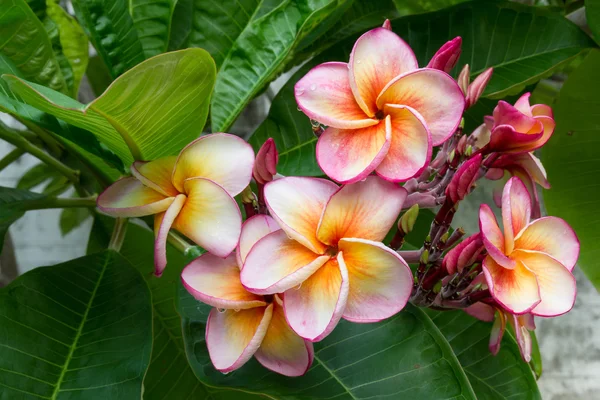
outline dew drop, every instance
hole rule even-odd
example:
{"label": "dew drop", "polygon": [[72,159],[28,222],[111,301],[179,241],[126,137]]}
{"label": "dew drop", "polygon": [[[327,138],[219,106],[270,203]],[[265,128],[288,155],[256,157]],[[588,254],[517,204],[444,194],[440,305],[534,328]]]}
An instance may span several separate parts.
{"label": "dew drop", "polygon": [[359,59],[360,60],[356,60],[357,65],[358,64],[361,64],[361,60]]}
{"label": "dew drop", "polygon": [[302,283],[301,283],[294,289],[299,290],[300,290],[302,286]]}
{"label": "dew drop", "polygon": [[309,121],[311,121],[311,125],[315,128],[319,127],[320,125],[321,124],[317,121],[312,119]]}
{"label": "dew drop", "polygon": [[312,91],[315,91],[317,87],[316,84],[312,84],[310,87],[311,92]]}
{"label": "dew drop", "polygon": [[241,310],[239,309],[234,309],[235,312],[239,312]]}
{"label": "dew drop", "polygon": [[305,89],[300,87],[295,90],[295,94],[299,96],[303,95],[305,91]]}
{"label": "dew drop", "polygon": [[302,109],[298,107],[297,108],[298,111],[302,111]]}
{"label": "dew drop", "polygon": [[389,62],[386,60],[384,60],[383,64],[387,66],[388,64],[389,66]]}
{"label": "dew drop", "polygon": [[217,308],[217,311],[220,313],[225,313],[226,310],[222,308]]}

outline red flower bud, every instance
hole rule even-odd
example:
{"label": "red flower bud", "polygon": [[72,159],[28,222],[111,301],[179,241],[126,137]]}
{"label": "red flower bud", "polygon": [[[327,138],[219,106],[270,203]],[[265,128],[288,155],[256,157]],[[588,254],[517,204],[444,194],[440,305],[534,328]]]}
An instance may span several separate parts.
{"label": "red flower bud", "polygon": [[253,176],[257,183],[264,184],[273,180],[273,176],[277,174],[278,152],[274,140],[270,137],[258,151],[253,169]]}
{"label": "red flower bud", "polygon": [[473,264],[484,249],[484,245],[480,233],[478,233],[468,237],[447,253],[444,258],[442,264],[449,274],[453,274],[457,272],[462,272],[463,268],[468,267]]}
{"label": "red flower bud", "polygon": [[441,70],[447,73],[453,69],[459,59],[461,52],[462,37],[457,37],[444,44],[434,55],[427,66],[428,68],[432,68],[436,69]]}
{"label": "red flower bud", "polygon": [[455,203],[463,199],[470,191],[478,177],[482,159],[481,153],[480,153],[463,163],[457,170],[445,191],[446,196],[454,203]]}

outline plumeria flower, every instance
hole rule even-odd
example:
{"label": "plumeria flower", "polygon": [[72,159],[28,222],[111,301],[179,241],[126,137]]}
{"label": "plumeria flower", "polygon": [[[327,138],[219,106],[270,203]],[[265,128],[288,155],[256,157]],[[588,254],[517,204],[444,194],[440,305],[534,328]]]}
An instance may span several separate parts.
{"label": "plumeria flower", "polygon": [[405,189],[372,175],[362,182],[340,187],[328,180],[302,177],[289,177],[275,180],[265,185],[265,200],[270,213],[282,229],[266,236],[254,245],[247,256],[241,274],[241,282],[251,292],[264,295],[283,293],[283,304],[287,321],[297,334],[311,341],[321,340],[334,329],[341,317],[354,322],[375,322],[392,316],[404,307],[410,295],[413,281],[412,274],[406,262],[395,252],[380,242],[395,222],[407,194]]}
{"label": "plumeria flower", "polygon": [[300,337],[291,329],[286,321],[281,297],[277,294],[265,296],[249,293],[240,282],[240,267],[245,260],[249,249],[259,240],[266,235],[279,230],[279,226],[270,216],[256,215],[244,223],[240,240],[236,253],[223,259],[209,253],[205,253],[186,266],[181,275],[184,286],[196,299],[215,307],[209,314],[206,330],[206,341],[211,361],[217,370],[227,373],[240,368],[253,356],[265,367],[282,375],[293,376],[303,375],[313,362],[313,346],[311,342]]}
{"label": "plumeria flower", "polygon": [[492,354],[496,355],[500,349],[502,339],[506,329],[507,321],[511,324],[516,337],[522,359],[526,362],[531,362],[531,356],[532,344],[530,331],[535,330],[534,316],[530,313],[519,315],[512,314],[502,309],[486,304],[482,302],[478,302],[465,309],[467,313],[483,321],[490,322],[494,321],[489,343],[489,349]]}
{"label": "plumeria flower", "polygon": [[538,191],[536,183],[545,189],[550,189],[550,184],[547,179],[547,175],[544,167],[539,159],[532,153],[521,153],[517,154],[505,154],[496,159],[486,174],[486,178],[493,180],[500,180],[500,184],[495,187],[493,194],[495,203],[501,208],[501,197],[504,184],[502,180],[506,172],[511,176],[516,176],[520,178],[527,188],[531,198],[532,204],[532,218],[539,218],[541,215],[541,210]]}
{"label": "plumeria flower", "polygon": [[451,136],[460,122],[464,106],[464,97],[456,82],[446,73],[437,69],[427,68],[419,69],[415,55],[409,46],[397,35],[385,27],[369,30],[356,41],[348,63],[330,62],[318,65],[307,73],[295,86],[295,95],[298,106],[307,116],[328,127],[319,138],[316,149],[317,161],[325,173],[334,180],[341,183],[350,183],[360,181],[373,172],[389,181],[404,181],[420,173],[429,161],[433,147],[441,144]]}
{"label": "plumeria flower", "polygon": [[178,156],[164,157],[150,162],[136,161],[131,167],[132,177],[123,178],[109,187],[98,197],[97,206],[102,212],[115,217],[138,217],[155,214],[155,274],[160,277],[166,265],[166,241],[169,230],[173,228],[186,236],[202,247],[220,257],[227,257],[237,245],[241,229],[241,214],[233,197],[241,192],[250,182],[254,160],[254,154],[250,145],[238,137],[223,133],[205,135],[186,146]]}
{"label": "plumeria flower", "polygon": [[504,228],[504,234],[499,228],[494,215],[490,208],[485,204],[480,207],[479,220],[483,242],[488,253],[482,264],[487,284],[494,299],[508,311],[514,314],[524,314],[530,312],[534,315],[549,317],[564,314],[572,308],[576,295],[576,282],[571,272],[575,265],[579,254],[579,242],[573,230],[564,220],[554,217],[545,217],[531,221],[531,203],[529,194],[525,186],[519,178],[513,177],[506,184],[502,198],[502,217]]}
{"label": "plumeria flower", "polygon": [[486,117],[484,124],[473,133],[477,139],[476,148],[482,148],[487,145],[488,151],[508,153],[517,153],[530,152],[543,146],[549,139],[554,132],[555,124],[551,107],[543,104],[530,105],[529,101],[530,93],[524,93],[516,102],[514,106],[504,101],[499,101],[493,113],[493,117]]}

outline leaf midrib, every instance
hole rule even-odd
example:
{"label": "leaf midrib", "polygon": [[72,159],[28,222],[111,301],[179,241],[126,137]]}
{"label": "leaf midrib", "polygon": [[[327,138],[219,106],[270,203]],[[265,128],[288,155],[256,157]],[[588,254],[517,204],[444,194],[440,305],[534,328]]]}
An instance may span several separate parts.
{"label": "leaf midrib", "polygon": [[73,342],[61,371],[60,375],[51,398],[52,400],[56,400],[59,393],[62,382],[68,369],[69,364],[76,348],[86,322],[90,310],[97,293],[98,288],[103,278],[109,262],[112,256],[109,252],[105,257],[103,266],[94,288],[90,296],[90,300],[88,301],[87,306],[78,328]]}

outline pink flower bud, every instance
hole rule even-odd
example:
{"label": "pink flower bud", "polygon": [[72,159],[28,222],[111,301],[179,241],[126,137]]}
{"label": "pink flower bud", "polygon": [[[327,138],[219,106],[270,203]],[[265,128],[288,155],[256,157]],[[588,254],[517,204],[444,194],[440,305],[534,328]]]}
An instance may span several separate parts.
{"label": "pink flower bud", "polygon": [[529,152],[541,147],[548,141],[554,131],[555,124],[552,113],[552,109],[548,106],[539,104],[530,107],[529,100],[530,93],[526,93],[516,102],[514,106],[504,101],[500,101],[494,110],[493,115],[493,128],[492,126],[489,146],[489,150],[494,152],[517,153]]}
{"label": "pink flower bud", "polygon": [[391,23],[389,19],[386,19],[383,24],[382,27],[386,29],[391,31],[392,30],[391,27]]}
{"label": "pink flower bud", "polygon": [[459,167],[445,191],[446,196],[453,202],[455,203],[463,199],[470,191],[479,175],[479,170],[482,160],[481,154],[480,153],[465,162]]}
{"label": "pink flower bud", "polygon": [[466,94],[466,108],[468,108],[475,104],[484,91],[491,78],[493,72],[493,68],[489,68],[477,76],[473,82],[469,85]]}
{"label": "pink flower bud", "polygon": [[468,237],[447,253],[444,258],[442,264],[446,269],[450,275],[458,272],[462,272],[463,268],[471,266],[484,249],[484,245],[480,234],[478,233]]}
{"label": "pink flower bud", "polygon": [[457,62],[461,54],[461,50],[462,38],[459,36],[449,41],[442,46],[434,55],[427,66],[428,68],[432,68],[436,69],[441,70],[447,73],[453,69]]}
{"label": "pink flower bud", "polygon": [[258,151],[253,169],[253,176],[257,183],[264,184],[273,180],[273,176],[277,173],[278,153],[274,140],[270,137]]}
{"label": "pink flower bud", "polygon": [[470,81],[470,68],[468,64],[465,64],[459,75],[457,80],[458,84],[462,91],[465,96],[467,95],[468,88]]}

